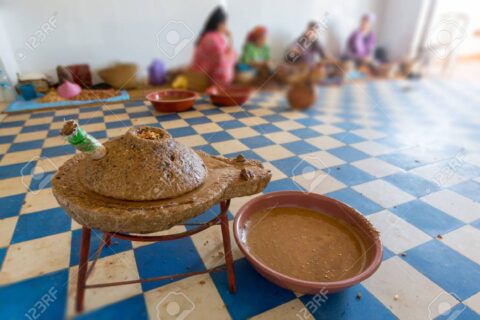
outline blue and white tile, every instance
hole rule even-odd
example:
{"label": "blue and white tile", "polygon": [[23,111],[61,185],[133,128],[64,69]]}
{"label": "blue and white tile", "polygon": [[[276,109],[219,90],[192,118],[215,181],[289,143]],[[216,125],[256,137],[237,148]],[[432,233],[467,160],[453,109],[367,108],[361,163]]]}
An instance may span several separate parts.
{"label": "blue and white tile", "polygon": [[352,161],[352,165],[368,173],[373,176],[379,178],[401,172],[403,172],[403,170],[382,160],[378,158],[369,158],[361,160],[353,162]]}
{"label": "blue and white tile", "polygon": [[[442,211],[464,222],[469,223],[474,221],[480,218],[480,204],[470,199],[450,190],[443,190],[433,193],[421,198],[421,200]],[[463,208],[460,211],[459,208]]]}
{"label": "blue and white tile", "polygon": [[469,225],[466,225],[449,233],[443,235],[443,242],[448,246],[458,252],[462,254],[466,257],[480,265],[480,230],[477,229]]}
{"label": "blue and white tile", "polygon": [[[399,257],[394,257],[383,262],[375,274],[371,277],[363,282],[363,285],[379,300],[385,305],[389,307],[391,312],[401,319],[433,319],[446,310],[445,306],[450,307],[454,307],[459,301]],[[442,307],[439,311],[438,306]]]}
{"label": "blue and white tile", "polygon": [[382,210],[384,211],[369,215],[368,219],[380,233],[381,240],[384,246],[385,246],[391,251],[396,254],[402,253],[410,249],[428,241],[431,240],[431,237],[416,227],[387,210]]}
{"label": "blue and white tile", "polygon": [[353,187],[354,190],[360,193],[385,208],[390,208],[415,199],[415,197],[405,192],[391,184],[385,181],[381,180],[376,180],[368,182]]}

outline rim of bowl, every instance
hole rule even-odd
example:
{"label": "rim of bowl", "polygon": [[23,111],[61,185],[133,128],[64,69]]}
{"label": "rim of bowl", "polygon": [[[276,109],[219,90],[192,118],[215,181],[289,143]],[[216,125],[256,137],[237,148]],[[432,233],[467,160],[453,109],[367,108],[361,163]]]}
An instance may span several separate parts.
{"label": "rim of bowl", "polygon": [[[276,278],[282,280],[286,283],[290,284],[299,285],[305,287],[318,287],[341,288],[351,286],[364,280],[373,274],[379,267],[382,261],[383,255],[383,245],[378,237],[374,242],[374,248],[376,251],[371,263],[360,273],[352,277],[343,280],[326,282],[304,280],[288,276],[273,269],[261,262],[256,256],[249,252],[246,245],[239,238],[240,229],[239,222],[241,217],[253,204],[261,201],[266,198],[290,196],[295,195],[301,195],[315,198],[319,200],[332,202],[353,212],[353,213],[361,215],[359,211],[348,205],[335,199],[315,193],[311,193],[291,190],[292,191],[281,191],[273,192],[261,195],[248,201],[239,209],[235,216],[233,230],[235,239],[238,246],[247,258],[253,260],[255,263],[254,267],[258,267]],[[300,207],[303,204],[299,203]]]}
{"label": "rim of bowl", "polygon": [[[163,89],[165,90],[161,90],[149,93],[146,97],[150,102],[172,103],[176,103],[186,101],[194,100],[198,98],[198,94],[195,92],[190,90],[176,89]],[[192,96],[184,98],[181,99],[171,100],[156,99],[152,97],[162,92],[166,92],[170,91],[188,93]]]}

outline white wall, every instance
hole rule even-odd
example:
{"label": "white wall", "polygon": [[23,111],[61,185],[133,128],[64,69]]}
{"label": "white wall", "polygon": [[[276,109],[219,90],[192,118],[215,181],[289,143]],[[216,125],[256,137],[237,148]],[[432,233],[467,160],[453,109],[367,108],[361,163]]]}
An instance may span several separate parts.
{"label": "white wall", "polygon": [[401,60],[414,56],[418,45],[419,45],[420,37],[429,4],[429,0],[385,0],[383,14],[381,18],[382,32],[379,33],[378,45],[387,48],[391,59],[396,60]]}
{"label": "white wall", "polygon": [[[323,39],[335,54],[340,52],[348,35],[357,24],[360,16],[365,12],[372,11],[381,16],[383,9],[383,0],[325,0],[309,1],[287,0],[280,1],[270,0],[185,0],[181,1],[169,0],[88,0],[76,1],[54,0],[35,1],[21,0],[3,1],[0,11],[0,18],[3,22],[10,44],[9,50],[24,56],[17,58],[18,70],[23,73],[35,71],[55,75],[55,67],[59,64],[89,63],[94,70],[116,61],[139,63],[145,75],[145,68],[154,57],[163,58],[170,67],[189,63],[193,49],[193,40],[172,59],[167,59],[157,45],[156,34],[171,20],[183,21],[195,34],[200,31],[206,17],[217,4],[224,3],[228,10],[230,18],[229,22],[235,41],[235,47],[240,51],[246,32],[256,24],[263,24],[269,28],[271,43],[275,58],[280,58],[285,47],[297,37],[309,20],[322,18],[327,13],[328,32]],[[55,26],[42,34],[42,27],[52,22]],[[4,61],[10,71],[17,68],[12,61]],[[36,49],[28,49],[32,37],[36,39]]]}

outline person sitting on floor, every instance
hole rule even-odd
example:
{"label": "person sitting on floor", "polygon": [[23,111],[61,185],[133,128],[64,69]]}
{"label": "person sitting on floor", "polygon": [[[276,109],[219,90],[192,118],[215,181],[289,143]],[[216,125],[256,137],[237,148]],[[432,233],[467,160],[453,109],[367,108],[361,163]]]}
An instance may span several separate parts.
{"label": "person sitting on floor", "polygon": [[230,84],[234,76],[234,67],[236,60],[236,54],[233,48],[231,36],[227,26],[227,14],[221,7],[217,7],[209,17],[197,41],[194,53],[193,61],[191,67],[192,71],[205,74],[210,82],[210,84],[222,86]]}
{"label": "person sitting on floor", "polygon": [[310,67],[314,67],[318,62],[318,60],[330,60],[330,56],[326,52],[318,39],[319,35],[319,25],[316,21],[311,21],[307,26],[307,28],[297,40],[289,49],[286,56],[287,63],[304,64]]}
{"label": "person sitting on floor", "polygon": [[267,29],[262,26],[258,26],[248,33],[246,41],[240,61],[237,66],[239,73],[254,71],[257,79],[265,79],[269,76],[271,68],[270,67],[270,48],[266,43]]}
{"label": "person sitting on floor", "polygon": [[374,72],[376,68],[376,63],[374,59],[374,52],[376,44],[376,35],[372,28],[375,21],[375,16],[372,14],[366,14],[362,16],[359,27],[348,37],[345,59],[349,59],[354,61],[356,66],[359,68],[367,67],[370,71]]}

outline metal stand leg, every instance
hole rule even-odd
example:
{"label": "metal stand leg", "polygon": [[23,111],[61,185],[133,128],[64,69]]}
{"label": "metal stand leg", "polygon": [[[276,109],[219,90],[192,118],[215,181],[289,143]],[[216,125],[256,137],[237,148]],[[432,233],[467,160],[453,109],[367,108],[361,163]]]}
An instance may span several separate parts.
{"label": "metal stand leg", "polygon": [[221,215],[219,216],[221,224],[221,226],[223,241],[225,257],[226,266],[230,293],[236,293],[236,283],[234,271],[233,257],[231,247],[229,227],[228,220],[228,208],[231,200],[227,200],[220,203],[221,209]]}
{"label": "metal stand leg", "polygon": [[79,264],[77,284],[76,307],[76,312],[79,313],[83,311],[84,307],[84,299],[86,282],[86,278],[88,266],[88,258],[90,245],[91,229],[86,227],[82,227],[82,236],[80,254],[80,259]]}
{"label": "metal stand leg", "polygon": [[104,233],[104,238],[105,246],[110,246],[111,244],[112,235],[109,233]]}

